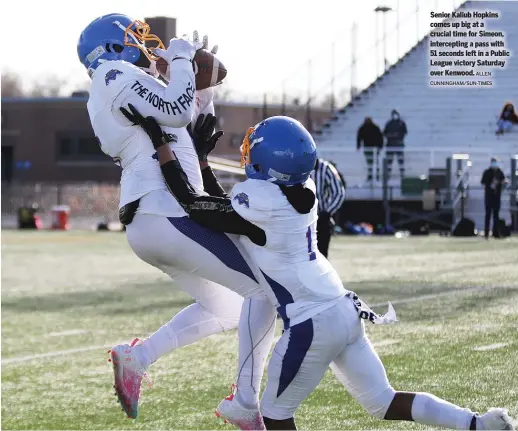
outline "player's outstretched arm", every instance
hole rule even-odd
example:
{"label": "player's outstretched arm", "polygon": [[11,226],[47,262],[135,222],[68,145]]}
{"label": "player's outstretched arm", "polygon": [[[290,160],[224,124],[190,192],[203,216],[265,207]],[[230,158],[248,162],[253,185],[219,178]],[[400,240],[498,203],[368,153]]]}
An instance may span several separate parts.
{"label": "player's outstretched arm", "polygon": [[228,195],[223,188],[217,179],[212,169],[206,161],[203,165],[200,161],[200,166],[202,175],[203,183],[204,190],[211,196],[222,197],[228,198]]}
{"label": "player's outstretched arm", "polygon": [[113,108],[117,110],[131,103],[144,117],[153,116],[161,126],[167,126],[175,128],[186,127],[192,119],[196,104],[195,99],[195,77],[192,62],[195,52],[195,46],[189,41],[185,39],[172,39],[166,51],[158,49],[154,53],[163,57],[170,65],[171,79],[166,87],[152,77],[145,75],[138,76],[128,82],[125,88],[115,100]]}
{"label": "player's outstretched arm", "polygon": [[215,132],[215,127],[217,123],[217,118],[213,113],[199,114],[195,125],[189,124],[187,128],[197,153],[202,174],[204,190],[211,196],[228,197],[225,191],[221,186],[218,181],[208,162],[208,155],[213,151],[218,141],[224,133],[222,130]]}
{"label": "player's outstretched arm", "polygon": [[206,196],[199,195],[190,184],[186,175],[170,147],[165,135],[156,121],[153,117],[143,117],[134,106],[130,104],[129,111],[123,107],[121,111],[129,120],[141,126],[150,137],[157,152],[159,161],[164,178],[170,190],[176,198],[184,207],[192,219],[205,226],[217,231],[249,236],[250,240],[259,245],[264,245],[266,241],[266,236],[263,230],[243,218],[234,210],[230,199],[222,197]]}

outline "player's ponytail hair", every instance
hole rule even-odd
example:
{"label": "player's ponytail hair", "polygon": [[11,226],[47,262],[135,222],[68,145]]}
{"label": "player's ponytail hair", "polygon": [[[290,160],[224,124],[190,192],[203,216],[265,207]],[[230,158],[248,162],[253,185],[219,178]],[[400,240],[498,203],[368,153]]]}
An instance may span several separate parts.
{"label": "player's ponytail hair", "polygon": [[313,191],[305,186],[304,184],[297,184],[292,186],[280,185],[279,186],[282,192],[296,211],[302,214],[306,214],[310,212],[314,205],[316,197]]}

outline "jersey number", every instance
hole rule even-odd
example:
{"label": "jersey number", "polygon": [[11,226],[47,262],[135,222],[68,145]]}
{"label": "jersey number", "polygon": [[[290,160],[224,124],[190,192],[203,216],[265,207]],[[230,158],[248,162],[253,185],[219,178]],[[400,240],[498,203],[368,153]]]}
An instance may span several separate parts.
{"label": "jersey number", "polygon": [[312,261],[316,259],[316,255],[314,251],[312,251],[312,240],[311,227],[308,227],[306,234],[307,244],[308,242],[308,248],[309,260]]}

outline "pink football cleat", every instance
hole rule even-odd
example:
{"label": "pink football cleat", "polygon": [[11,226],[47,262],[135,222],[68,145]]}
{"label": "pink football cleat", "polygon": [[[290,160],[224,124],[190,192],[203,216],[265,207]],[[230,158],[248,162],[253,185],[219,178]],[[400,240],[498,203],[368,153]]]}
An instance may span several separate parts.
{"label": "pink football cleat", "polygon": [[216,410],[216,416],[223,418],[225,421],[230,423],[242,430],[266,430],[263,419],[258,406],[251,409],[243,406],[236,400],[235,393],[237,389],[233,384],[233,393],[221,401]]}
{"label": "pink football cleat", "polygon": [[145,368],[141,365],[139,357],[135,351],[135,345],[139,340],[137,337],[130,345],[126,344],[117,345],[110,350],[111,357],[110,361],[113,363],[114,379],[114,386],[120,405],[129,418],[135,419],[138,414],[138,406],[142,379],[147,377],[145,372]]}

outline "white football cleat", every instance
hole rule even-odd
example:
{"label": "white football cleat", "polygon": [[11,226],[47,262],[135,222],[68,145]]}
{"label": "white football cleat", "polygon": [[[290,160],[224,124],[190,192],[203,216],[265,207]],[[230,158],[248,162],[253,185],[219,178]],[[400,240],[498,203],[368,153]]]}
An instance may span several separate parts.
{"label": "white football cleat", "polygon": [[490,408],[487,413],[477,418],[477,429],[479,429],[478,425],[480,422],[484,430],[515,430],[511,417],[508,415],[508,411],[506,409],[498,408]]}
{"label": "white football cleat", "polygon": [[223,418],[226,424],[228,422],[242,430],[266,430],[263,419],[258,406],[252,409],[242,406],[237,400],[235,396],[235,389],[233,393],[221,401],[216,410],[216,416]]}
{"label": "white football cleat", "polygon": [[120,404],[123,410],[129,418],[135,419],[138,414],[138,408],[141,384],[143,377],[147,379],[149,385],[151,386],[150,382],[145,372],[146,370],[140,361],[139,355],[136,354],[135,344],[139,341],[137,337],[130,345],[124,344],[114,346],[109,352],[111,356],[110,362],[112,362],[114,374],[114,388]]}

